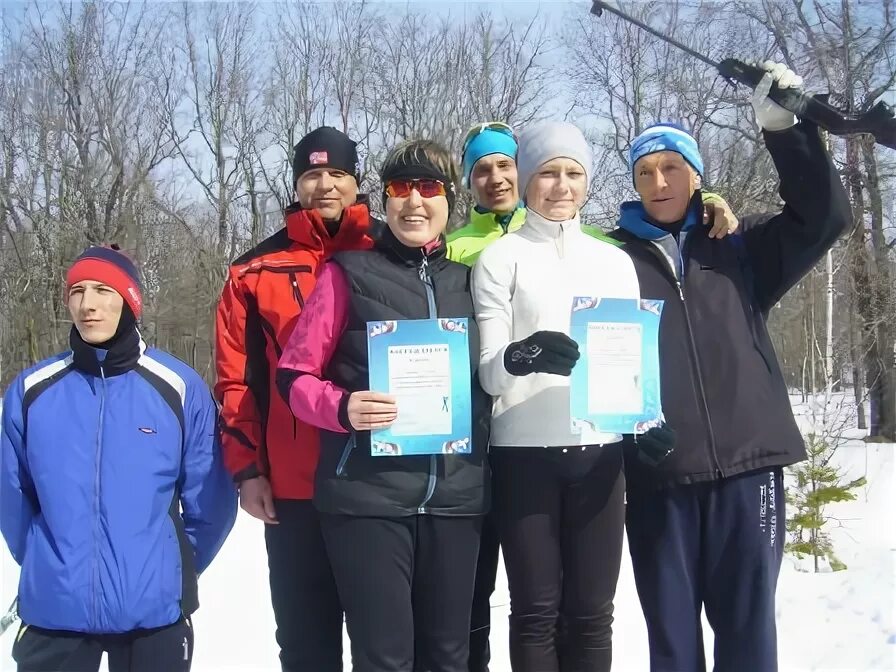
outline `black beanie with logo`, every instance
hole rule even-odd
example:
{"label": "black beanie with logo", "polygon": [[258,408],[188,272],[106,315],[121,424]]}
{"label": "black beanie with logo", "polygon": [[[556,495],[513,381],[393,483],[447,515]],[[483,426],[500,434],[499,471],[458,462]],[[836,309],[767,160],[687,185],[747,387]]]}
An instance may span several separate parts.
{"label": "black beanie with logo", "polygon": [[293,184],[295,185],[301,175],[310,170],[320,168],[328,168],[341,171],[353,176],[360,183],[360,164],[357,152],[357,144],[346,135],[335,128],[327,126],[323,126],[305,135],[294,148],[292,165],[293,171]]}

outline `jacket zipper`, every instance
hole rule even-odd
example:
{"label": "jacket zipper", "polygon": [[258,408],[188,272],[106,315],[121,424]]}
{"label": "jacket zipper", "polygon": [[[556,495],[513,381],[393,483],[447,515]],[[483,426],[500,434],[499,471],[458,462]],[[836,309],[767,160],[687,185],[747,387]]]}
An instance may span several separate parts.
{"label": "jacket zipper", "polygon": [[706,419],[710,442],[710,448],[718,475],[724,478],[725,475],[721,467],[717,452],[713,428],[705,390],[699,358],[688,308],[683,289],[682,283],[676,279],[676,283],[684,312],[689,341],[691,356],[692,361],[696,370],[696,376],[701,400]]}
{"label": "jacket zipper", "polygon": [[[424,283],[427,299],[429,319],[437,319],[437,310],[432,279],[429,272],[427,254],[422,250],[423,255],[418,270],[418,278]],[[435,453],[430,456],[429,474],[427,488],[425,496],[423,500],[419,505],[417,509],[417,514],[423,514],[427,513],[426,506],[434,494],[436,483],[437,463]]]}
{"label": "jacket zipper", "polygon": [[103,440],[106,388],[106,380],[103,368],[100,365],[100,371],[102,386],[95,458],[94,507],[94,538],[93,569],[91,575],[93,586],[91,592],[91,607],[93,623],[93,627],[99,627],[99,618],[97,606],[98,594],[100,586],[99,568],[100,520],[101,508],[100,504],[102,445]]}
{"label": "jacket zipper", "polygon": [[300,264],[300,265],[288,263],[280,265],[276,264],[260,262],[253,262],[239,272],[239,276],[242,277],[250,273],[258,273],[265,271],[276,273],[280,273],[295,274],[301,272],[311,273],[313,268],[309,265]]}
{"label": "jacket zipper", "polygon": [[292,271],[290,274],[290,278],[293,291],[294,298],[296,302],[300,309],[304,309],[304,300],[300,291],[296,272]]}
{"label": "jacket zipper", "polygon": [[[674,267],[672,273],[673,280],[678,290],[685,318],[691,361],[694,368],[701,402],[706,421],[712,458],[718,475],[723,478],[725,475],[721,467],[717,452],[713,428],[707,399],[691,320],[682,281],[678,279]],[[679,256],[682,278],[683,280],[685,266],[683,249],[684,245],[684,240],[679,247]],[[663,267],[667,269],[668,265],[662,258]],[[651,249],[657,248],[653,243],[649,243]]]}
{"label": "jacket zipper", "polygon": [[[301,293],[298,282],[296,271],[291,271],[289,274],[291,284],[294,298],[299,308],[300,312],[304,310],[304,300]],[[294,439],[297,439],[297,418],[292,414],[293,434]]]}
{"label": "jacket zipper", "polygon": [[[287,274],[293,291],[293,297],[301,312],[304,308],[304,299],[301,293],[298,282],[298,272],[312,273],[312,269],[310,265],[285,264],[281,265],[259,262],[249,265],[240,272],[240,277],[252,272],[260,273],[262,271]],[[261,321],[263,329],[267,332],[279,360],[282,353],[272,328],[262,319]],[[293,429],[293,438],[297,440],[297,421],[294,415],[292,419]]]}

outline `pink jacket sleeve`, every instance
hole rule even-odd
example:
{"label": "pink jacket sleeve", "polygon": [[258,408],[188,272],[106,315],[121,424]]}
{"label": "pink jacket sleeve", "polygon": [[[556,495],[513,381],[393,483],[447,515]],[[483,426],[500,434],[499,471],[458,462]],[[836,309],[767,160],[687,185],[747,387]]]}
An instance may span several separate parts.
{"label": "pink jacket sleeve", "polygon": [[287,398],[291,410],[297,418],[313,426],[333,431],[346,433],[350,430],[340,422],[340,406],[348,396],[347,392],[330,381],[322,380],[322,372],[332,357],[339,340],[346,328],[350,290],[345,274],[335,263],[326,263],[321,271],[316,284],[303,309],[278,364],[278,382],[285,381],[286,385],[281,385],[281,391]]}

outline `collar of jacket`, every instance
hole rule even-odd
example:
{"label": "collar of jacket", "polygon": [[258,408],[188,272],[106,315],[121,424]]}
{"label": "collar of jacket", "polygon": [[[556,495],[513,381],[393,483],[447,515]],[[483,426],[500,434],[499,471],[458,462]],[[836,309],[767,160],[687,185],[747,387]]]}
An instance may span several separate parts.
{"label": "collar of jacket", "polygon": [[109,377],[120,375],[132,370],[136,367],[141,356],[146,347],[137,329],[133,328],[125,332],[106,350],[96,348],[84,341],[74,325],[71,330],[69,340],[72,351],[72,361],[75,368],[91,375]]}
{"label": "collar of jacket", "polygon": [[318,250],[327,256],[339,251],[348,250],[371,249],[373,242],[371,217],[367,195],[359,195],[357,201],[343,210],[338,230],[335,236],[330,235],[318,209],[304,209],[297,202],[285,209],[285,221],[288,235],[291,240],[305,247]]}
{"label": "collar of jacket", "polygon": [[527,209],[524,229],[532,239],[555,241],[561,237],[565,239],[571,236],[585,236],[581,229],[580,213],[576,212],[573,218],[562,221],[549,220],[531,209]]}
{"label": "collar of jacket", "polygon": [[[630,201],[620,204],[620,215],[617,225],[621,228],[644,240],[657,241],[671,234],[670,230],[662,227],[648,215],[641,201]],[[677,231],[689,232],[701,220],[703,212],[702,195],[700,190],[696,190],[691,199],[683,221],[667,228]]]}
{"label": "collar of jacket", "polygon": [[377,241],[375,246],[386,252],[400,264],[410,267],[416,267],[425,259],[429,267],[438,267],[448,263],[447,254],[447,245],[443,234],[436,241],[422,248],[409,247],[400,242],[391,230],[386,226],[382,235]]}
{"label": "collar of jacket", "polygon": [[511,232],[519,229],[524,223],[526,216],[526,207],[520,202],[514,211],[501,215],[477,205],[470,211],[469,224],[477,233],[486,234],[496,232]]}

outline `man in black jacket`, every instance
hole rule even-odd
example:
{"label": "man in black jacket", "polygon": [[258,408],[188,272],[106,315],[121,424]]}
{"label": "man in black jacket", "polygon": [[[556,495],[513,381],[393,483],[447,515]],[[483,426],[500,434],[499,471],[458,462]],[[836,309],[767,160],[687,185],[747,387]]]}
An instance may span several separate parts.
{"label": "man in black jacket", "polygon": [[642,297],[665,300],[660,330],[660,357],[663,410],[669,431],[642,435],[627,456],[627,529],[637,588],[648,628],[652,672],[696,672],[705,670],[700,611],[704,607],[715,636],[715,670],[769,672],[777,670],[775,592],[785,538],[783,467],[805,459],[805,447],[791,411],[788,393],[765,323],[770,310],[813,266],[847,229],[851,218],[848,198],[816,128],[775,104],[767,95],[773,80],[781,87],[799,86],[802,80],[781,64],[765,63],[768,73],[752,95],[756,118],[778,172],[784,208],[778,213],[741,218],[741,232],[718,240],[708,236],[706,227],[693,226],[702,213],[699,188],[703,167],[696,141],[683,129],[670,125],[649,127],[633,141],[629,157],[639,201],[622,205],[619,228],[613,233],[636,263]]}

